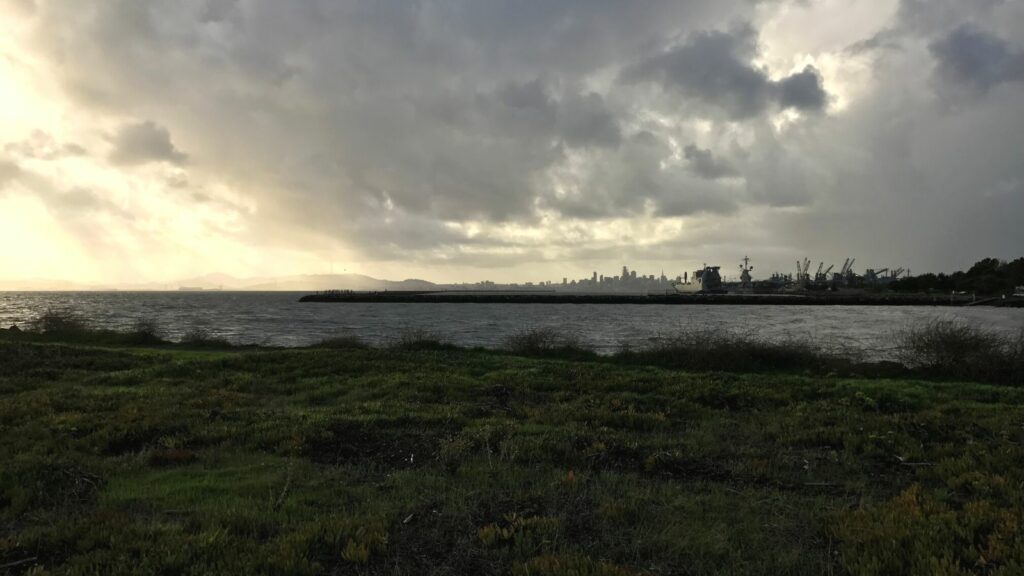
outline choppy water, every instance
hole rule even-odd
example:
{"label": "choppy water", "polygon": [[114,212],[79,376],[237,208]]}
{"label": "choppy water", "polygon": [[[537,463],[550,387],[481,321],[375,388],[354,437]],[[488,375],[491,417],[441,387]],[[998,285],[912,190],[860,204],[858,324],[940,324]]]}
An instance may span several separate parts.
{"label": "choppy water", "polygon": [[339,335],[356,335],[370,343],[387,343],[406,330],[432,331],[461,346],[500,347],[510,335],[525,329],[551,327],[577,336],[582,343],[601,352],[611,352],[624,345],[639,347],[683,331],[711,328],[772,339],[809,338],[827,347],[864,351],[875,357],[885,357],[893,330],[939,318],[955,319],[1009,334],[1024,329],[1024,309],[921,307],[817,306],[646,305],[359,303],[299,303],[300,292],[124,292],[0,293],[0,326],[25,325],[47,308],[73,309],[96,326],[127,329],[140,319],[154,320],[171,340],[197,327],[236,343],[282,346],[301,346]]}

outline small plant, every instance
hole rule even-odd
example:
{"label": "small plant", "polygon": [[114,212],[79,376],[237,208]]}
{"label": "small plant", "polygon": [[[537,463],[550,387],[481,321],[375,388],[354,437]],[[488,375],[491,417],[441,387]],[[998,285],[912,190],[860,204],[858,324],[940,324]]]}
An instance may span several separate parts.
{"label": "small plant", "polygon": [[368,545],[364,543],[356,543],[353,539],[349,539],[341,554],[343,559],[351,563],[360,564],[365,564],[368,562],[370,555],[370,551]]}
{"label": "small plant", "polygon": [[485,546],[492,547],[514,540],[529,533],[548,534],[555,532],[561,524],[557,517],[524,517],[514,513],[504,515],[505,526],[494,523],[488,524],[478,530],[478,537]]}
{"label": "small plant", "polygon": [[356,530],[354,535],[348,539],[341,553],[342,558],[348,562],[356,564],[367,564],[372,554],[380,554],[386,550],[388,542],[388,534],[380,529],[368,529],[361,527]]}

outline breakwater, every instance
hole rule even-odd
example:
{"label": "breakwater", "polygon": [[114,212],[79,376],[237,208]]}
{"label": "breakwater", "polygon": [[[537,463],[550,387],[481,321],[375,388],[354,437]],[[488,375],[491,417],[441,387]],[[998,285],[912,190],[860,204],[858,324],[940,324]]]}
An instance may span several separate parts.
{"label": "breakwater", "polygon": [[344,303],[453,303],[518,304],[557,304],[716,305],[857,305],[880,306],[964,306],[972,304],[993,306],[1021,304],[1010,300],[995,299],[981,303],[968,295],[897,294],[893,293],[839,293],[767,294],[580,294],[549,292],[468,292],[446,291],[429,292],[419,291],[381,291],[375,292],[329,291],[302,296],[299,302]]}

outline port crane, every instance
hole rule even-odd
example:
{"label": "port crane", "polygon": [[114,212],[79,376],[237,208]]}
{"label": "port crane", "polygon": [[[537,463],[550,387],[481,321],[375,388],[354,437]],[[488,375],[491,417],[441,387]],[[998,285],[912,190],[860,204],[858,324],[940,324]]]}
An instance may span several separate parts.
{"label": "port crane", "polygon": [[799,259],[797,262],[797,275],[796,279],[798,283],[806,283],[810,281],[809,268],[811,261],[805,258],[802,262]]}

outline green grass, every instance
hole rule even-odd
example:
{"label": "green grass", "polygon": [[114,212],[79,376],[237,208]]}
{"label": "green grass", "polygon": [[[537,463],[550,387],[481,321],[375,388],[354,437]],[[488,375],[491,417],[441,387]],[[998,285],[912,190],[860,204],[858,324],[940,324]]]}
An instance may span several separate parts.
{"label": "green grass", "polygon": [[504,352],[409,345],[377,350],[348,344],[301,350],[105,347],[0,339],[0,572],[44,574],[501,574],[528,575],[744,574],[1021,574],[1024,563],[1024,389],[983,384],[802,375],[690,372],[592,359],[524,358]]}

